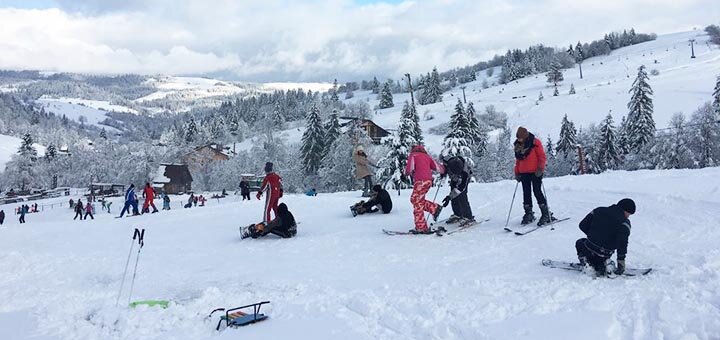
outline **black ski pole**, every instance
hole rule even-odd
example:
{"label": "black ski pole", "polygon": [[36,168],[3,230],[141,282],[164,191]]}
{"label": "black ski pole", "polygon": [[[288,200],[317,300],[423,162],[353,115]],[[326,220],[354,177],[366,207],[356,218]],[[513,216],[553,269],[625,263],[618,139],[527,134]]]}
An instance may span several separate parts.
{"label": "black ski pole", "polygon": [[139,259],[140,254],[141,250],[144,245],[144,235],[145,229],[142,229],[142,231],[138,231],[136,228],[136,232],[135,234],[139,236],[138,239],[139,248],[138,249],[133,275],[131,282],[131,284],[128,299],[128,304],[130,304],[131,298],[133,292],[134,284],[136,276]]}
{"label": "black ski pole", "polygon": [[516,182],[516,185],[512,199],[506,222],[505,228],[507,228],[509,224],[509,220],[511,215],[512,207],[513,209],[514,201],[516,196],[517,190],[518,187],[520,182]]}
{"label": "black ski pole", "polygon": [[[436,201],[440,188],[442,185],[443,181],[442,178],[440,182],[438,185],[432,201],[437,204]],[[430,213],[428,213],[430,212],[426,213],[426,221],[429,219]],[[435,222],[433,222],[429,225],[433,226]]]}
{"label": "black ski pole", "polygon": [[119,301],[124,284],[130,259],[135,242],[136,236],[138,233],[138,229],[134,230],[133,238],[131,241],[131,245],[122,278],[121,284],[116,302],[116,307],[119,303]]}

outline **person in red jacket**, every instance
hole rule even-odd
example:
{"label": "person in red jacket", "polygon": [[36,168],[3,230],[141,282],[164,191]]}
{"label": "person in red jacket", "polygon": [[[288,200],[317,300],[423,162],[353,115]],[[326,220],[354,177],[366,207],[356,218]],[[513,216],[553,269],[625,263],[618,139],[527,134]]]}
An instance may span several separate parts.
{"label": "person in red jacket", "polygon": [[158,210],[154,204],[154,199],[155,193],[154,189],[150,186],[150,183],[146,183],[146,185],[144,189],[143,190],[143,195],[145,199],[142,210],[143,213],[149,212],[149,206],[152,206],[153,210],[152,213],[156,213],[159,211]]}
{"label": "person in red jacket", "polygon": [[422,145],[414,145],[409,156],[404,174],[412,176],[414,182],[413,189],[410,199],[413,206],[413,210],[415,229],[410,230],[411,233],[427,233],[431,232],[427,225],[424,215],[425,211],[431,213],[435,222],[442,211],[442,206],[434,202],[426,200],[425,196],[432,185],[433,181],[432,175],[433,171],[444,173],[443,167],[435,161],[432,157],[428,155],[425,149]]}
{"label": "person in red jacket", "polygon": [[544,149],[540,140],[538,139],[524,127],[519,127],[516,134],[517,139],[514,143],[514,150],[516,161],[514,169],[515,177],[517,181],[522,183],[523,191],[523,198],[524,214],[521,224],[525,225],[531,223],[535,220],[532,204],[532,194],[534,194],[540,208],[542,214],[538,224],[539,226],[551,222],[552,216],[548,208],[545,196],[542,191],[542,179],[546,165],[546,155]]}
{"label": "person in red jacket", "polygon": [[270,212],[272,210],[276,219],[278,215],[278,206],[279,200],[283,195],[282,178],[273,171],[273,162],[267,162],[264,169],[266,173],[266,175],[263,180],[259,191],[255,197],[260,200],[264,192],[267,192],[265,208],[263,219],[266,224],[271,221]]}

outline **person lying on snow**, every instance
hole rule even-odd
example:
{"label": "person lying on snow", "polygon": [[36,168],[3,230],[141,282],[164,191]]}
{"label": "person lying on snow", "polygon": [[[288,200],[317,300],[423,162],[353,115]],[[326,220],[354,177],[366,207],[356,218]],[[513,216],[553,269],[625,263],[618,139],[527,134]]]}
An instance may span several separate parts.
{"label": "person lying on snow", "polygon": [[614,273],[620,275],[625,271],[625,260],[631,227],[629,217],[635,213],[636,209],[635,202],[628,198],[620,200],[617,204],[606,207],[598,207],[591,212],[580,222],[579,227],[588,237],[577,240],[575,245],[580,264],[593,268],[598,276],[606,275],[610,266],[612,272],[611,257],[616,249],[618,262]]}
{"label": "person lying on snow", "polygon": [[374,213],[381,210],[385,214],[391,213],[392,208],[392,201],[390,196],[388,192],[379,185],[374,185],[372,188],[372,198],[366,202],[362,201],[352,206],[351,209],[353,216],[355,216],[367,213]]}
{"label": "person lying on snow", "polygon": [[295,219],[285,203],[280,203],[278,207],[277,217],[273,220],[266,224],[263,222],[251,225],[243,229],[242,234],[242,239],[249,237],[256,238],[264,236],[271,233],[284,238],[291,238],[297,235],[297,227]]}

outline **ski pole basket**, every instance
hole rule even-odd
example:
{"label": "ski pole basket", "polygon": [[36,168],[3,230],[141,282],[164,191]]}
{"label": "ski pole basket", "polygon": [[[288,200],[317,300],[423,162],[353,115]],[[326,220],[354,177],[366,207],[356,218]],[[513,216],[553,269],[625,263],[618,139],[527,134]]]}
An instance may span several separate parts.
{"label": "ski pole basket", "polygon": [[[226,327],[240,327],[255,323],[267,319],[267,315],[260,313],[261,306],[264,304],[269,304],[270,300],[257,303],[243,306],[230,309],[220,308],[213,310],[208,317],[211,318],[215,312],[225,312],[225,314],[221,316],[216,328],[219,331],[224,321]],[[240,310],[244,309],[251,308],[253,309],[252,313],[247,313]]]}

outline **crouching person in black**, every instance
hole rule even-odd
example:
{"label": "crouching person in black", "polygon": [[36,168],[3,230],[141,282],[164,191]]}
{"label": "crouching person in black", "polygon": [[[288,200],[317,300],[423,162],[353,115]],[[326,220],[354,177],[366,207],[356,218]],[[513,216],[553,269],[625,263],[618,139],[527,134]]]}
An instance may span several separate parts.
{"label": "crouching person in black", "polygon": [[617,266],[614,272],[619,275],[625,271],[625,259],[627,251],[628,240],[631,229],[629,218],[637,210],[633,200],[627,198],[620,200],[617,204],[607,207],[600,207],[595,209],[580,222],[579,227],[587,236],[576,241],[576,248],[580,264],[592,266],[598,275],[607,275],[606,263],[617,249]]}
{"label": "crouching person in black", "polygon": [[471,173],[464,159],[458,156],[455,156],[445,161],[446,170],[450,178],[450,194],[443,199],[443,205],[444,207],[451,203],[453,212],[453,215],[447,219],[446,223],[463,222],[469,222],[474,221],[474,217],[468,199],[467,191]]}
{"label": "crouching person in black", "polygon": [[380,211],[386,214],[390,213],[392,209],[392,201],[390,196],[388,192],[379,185],[372,186],[372,198],[366,202],[362,201],[352,206],[351,209],[353,216],[360,214],[370,213],[374,213]]}
{"label": "crouching person in black", "polygon": [[253,224],[245,228],[242,232],[242,239],[249,237],[256,238],[270,234],[274,234],[283,238],[291,238],[297,235],[297,226],[294,217],[284,202],[278,205],[278,212],[277,217],[265,225],[264,223]]}

